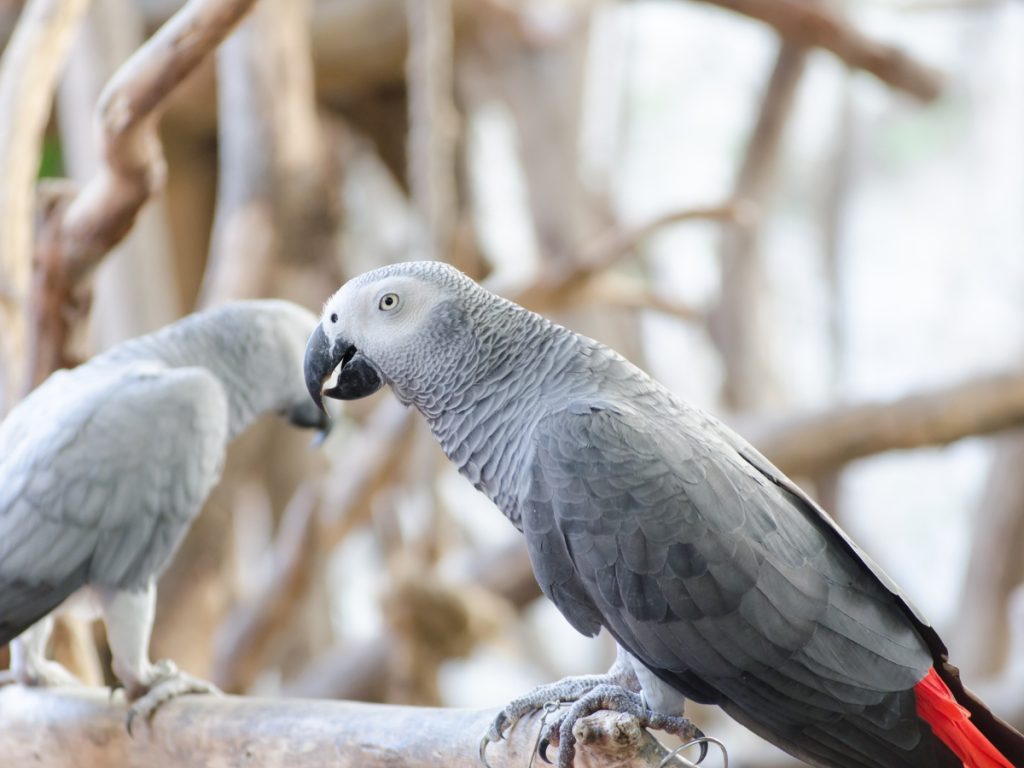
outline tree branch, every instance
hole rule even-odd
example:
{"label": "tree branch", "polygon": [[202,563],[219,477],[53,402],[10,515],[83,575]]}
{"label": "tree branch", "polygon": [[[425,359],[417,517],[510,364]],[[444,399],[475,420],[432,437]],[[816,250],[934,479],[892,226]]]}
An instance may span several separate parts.
{"label": "tree branch", "polygon": [[943,76],[934,69],[918,62],[896,47],[875,41],[862,34],[827,6],[802,0],[701,0],[707,3],[721,7],[761,21],[771,26],[787,41],[797,46],[808,48],[815,47],[830,51],[851,67],[867,71],[886,84],[906,92],[923,101],[932,101],[940,95],[943,83]]}
{"label": "tree branch", "polygon": [[[750,206],[740,203],[726,203],[721,205],[672,211],[635,226],[611,228],[582,248],[571,258],[558,259],[529,286],[511,295],[510,298],[532,310],[542,312],[561,305],[568,296],[580,290],[592,279],[634,252],[644,241],[667,226],[692,221],[722,222],[746,226],[754,216]],[[501,291],[500,286],[491,286],[496,290]]]}
{"label": "tree branch", "polygon": [[164,184],[165,168],[156,126],[161,110],[176,88],[225,37],[256,0],[191,0],[176,14],[117,71],[104,90],[97,107],[103,165],[77,194],[64,189],[50,201],[37,232],[37,271],[32,301],[45,311],[37,312],[31,334],[30,387],[64,364],[64,347],[72,322],[73,296],[80,282],[131,228],[138,212],[149,197]]}
{"label": "tree branch", "polygon": [[31,284],[33,237],[32,231],[35,206],[35,186],[41,155],[41,142],[50,114],[54,91],[75,30],[88,4],[88,0],[32,0],[25,7],[0,62],[0,114],[6,117],[0,121],[0,166],[3,170],[3,182],[0,186],[0,354],[0,366],[4,371],[4,381],[0,386],[0,414],[19,396],[23,380],[26,355],[26,306]]}
{"label": "tree branch", "polygon": [[[1007,623],[1007,605],[1010,594],[1024,581],[1024,560],[1020,557],[1024,548],[1024,479],[1020,476],[1024,465],[1024,429],[1002,435],[993,442],[995,450],[981,494],[972,515],[968,564],[961,588],[957,618],[951,629],[950,647],[955,649],[958,665],[969,680],[997,673],[1008,662],[1019,665],[1018,676],[1024,676],[1021,651],[1024,647],[1024,590],[1018,593],[1011,609],[1016,619],[1017,638],[1011,638],[1012,623]],[[1024,711],[1024,688],[1020,688],[1019,707]]]}
{"label": "tree branch", "polygon": [[218,195],[213,241],[199,305],[208,307],[231,299],[261,297],[279,280],[281,267],[293,261],[332,266],[335,260],[335,238],[339,216],[334,163],[330,162],[317,109],[311,48],[312,4],[309,0],[269,0],[262,2],[217,53],[220,163]]}
{"label": "tree branch", "polygon": [[[721,232],[720,251],[721,288],[717,304],[709,318],[709,330],[720,352],[725,373],[722,391],[723,402],[733,410],[756,410],[770,403],[775,378],[765,345],[766,278],[760,246],[761,233],[755,222],[755,226],[726,228]],[[805,68],[807,50],[783,40],[762,97],[756,121],[738,171],[733,194],[736,199],[749,200],[761,210],[769,206],[775,186],[777,162],[783,142],[786,127]]]}
{"label": "tree branch", "polygon": [[912,394],[892,401],[841,406],[778,423],[744,428],[745,436],[786,473],[795,476],[808,476],[863,457],[887,451],[945,444],[970,436],[988,434],[1024,424],[1024,371],[1009,371],[983,376],[929,392]]}
{"label": "tree branch", "polygon": [[[10,685],[0,691],[0,752],[11,765],[45,764],[49,768],[121,768],[144,765],[148,768],[177,768],[183,766],[250,763],[269,768],[436,768],[479,768],[479,740],[498,711],[406,707],[342,702],[187,696],[170,701],[159,710],[149,725],[137,724],[134,739],[126,733],[124,704],[110,701],[107,689],[39,690]],[[655,768],[668,752],[630,716],[602,711],[576,724],[579,747],[576,768]],[[489,746],[486,754],[490,768],[508,768],[526,766],[537,743],[541,713],[526,719],[510,731],[506,740]]]}
{"label": "tree branch", "polygon": [[409,128],[407,158],[409,187],[424,230],[427,257],[434,259],[444,258],[451,244],[456,216],[456,191],[454,161],[457,120],[453,97],[453,17],[452,0],[406,0],[409,47],[406,68],[408,95]]}

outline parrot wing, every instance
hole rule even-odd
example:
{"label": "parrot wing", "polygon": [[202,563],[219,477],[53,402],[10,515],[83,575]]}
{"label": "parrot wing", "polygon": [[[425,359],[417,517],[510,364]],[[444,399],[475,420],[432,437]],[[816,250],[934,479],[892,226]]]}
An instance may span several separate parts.
{"label": "parrot wing", "polygon": [[124,589],[141,588],[164,565],[220,474],[227,437],[227,405],[221,385],[203,368],[172,369],[138,364],[131,366],[87,366],[55,374],[23,402],[0,427],[0,645],[9,641],[48,613],[85,583]]}
{"label": "parrot wing", "polygon": [[799,757],[836,766],[959,766],[915,713],[914,687],[932,667],[933,657],[901,600],[815,507],[744,458],[707,416],[670,402],[667,411],[639,398],[631,403],[581,399],[541,420],[533,436],[534,453],[521,497],[523,529],[540,586],[579,631],[594,635],[601,625],[660,678],[694,700],[718,704],[741,723]]}

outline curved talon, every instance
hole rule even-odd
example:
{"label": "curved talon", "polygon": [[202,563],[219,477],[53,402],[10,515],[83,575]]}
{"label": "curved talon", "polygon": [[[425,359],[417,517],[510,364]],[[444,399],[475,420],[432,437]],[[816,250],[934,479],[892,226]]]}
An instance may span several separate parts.
{"label": "curved talon", "polygon": [[491,740],[489,734],[485,734],[481,740],[479,750],[479,758],[481,762],[486,768],[490,768],[485,755],[486,749]]}
{"label": "curved talon", "polygon": [[543,761],[549,765],[553,763],[547,755],[547,750],[551,745],[551,740],[547,737],[542,737],[539,743],[537,751]]}
{"label": "curved talon", "polygon": [[698,737],[699,749],[699,754],[695,764],[700,765],[707,757],[709,750],[709,746],[707,741],[702,734]]}
{"label": "curved talon", "polygon": [[127,732],[130,738],[134,738],[133,729],[133,725],[136,714],[135,710],[129,709],[126,719],[125,723]]}

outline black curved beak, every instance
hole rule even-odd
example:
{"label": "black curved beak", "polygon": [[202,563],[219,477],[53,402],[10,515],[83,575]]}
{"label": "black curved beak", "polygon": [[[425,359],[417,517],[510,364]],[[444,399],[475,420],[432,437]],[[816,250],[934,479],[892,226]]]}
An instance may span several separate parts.
{"label": "black curved beak", "polygon": [[[337,399],[348,400],[362,398],[374,393],[383,386],[383,378],[378,368],[357,350],[355,346],[340,338],[330,341],[323,329],[319,324],[308,341],[304,361],[304,371],[307,388],[312,399],[320,409],[324,411],[322,399],[324,395]],[[332,388],[325,390],[324,385],[334,371],[340,367],[337,382]]]}
{"label": "black curved beak", "polygon": [[305,400],[284,409],[281,414],[291,425],[299,428],[315,430],[316,434],[311,442],[311,447],[319,447],[326,439],[331,431],[332,423],[330,416],[323,408],[316,405],[312,402]]}

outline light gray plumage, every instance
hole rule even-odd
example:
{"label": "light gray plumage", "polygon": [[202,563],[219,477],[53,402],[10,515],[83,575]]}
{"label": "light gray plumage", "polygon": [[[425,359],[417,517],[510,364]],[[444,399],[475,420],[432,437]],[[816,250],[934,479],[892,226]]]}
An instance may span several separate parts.
{"label": "light gray plumage", "polygon": [[[147,595],[219,477],[228,442],[264,412],[278,412],[303,426],[322,426],[323,418],[308,400],[299,371],[305,340],[317,320],[309,311],[285,301],[242,302],[191,316],[150,335],[126,342],[74,369],[55,372],[0,423],[0,645],[12,640],[84,586],[98,594],[105,609],[132,615],[152,608]],[[142,694],[153,681],[145,680],[149,658],[118,659],[115,646],[115,668],[131,694]],[[152,615],[138,618],[139,628],[121,628],[128,654],[146,653],[133,645],[148,639]],[[111,607],[122,592],[140,606]]]}
{"label": "light gray plumage", "polygon": [[[340,364],[339,380],[322,394],[341,398],[361,397],[386,382],[401,400],[420,409],[450,460],[524,532],[539,585],[578,631],[593,636],[603,626],[658,681],[694,700],[720,705],[735,719],[798,757],[820,766],[905,768],[957,766],[961,764],[916,713],[914,687],[935,665],[960,698],[962,689],[945,664],[945,647],[890,580],[795,486],[754,449],[719,422],[683,401],[610,349],[495,296],[445,264],[411,263],[379,269],[348,282],[327,304],[307,350],[306,375],[312,396],[319,401],[326,373]],[[992,717],[980,704],[963,699],[979,723]],[[1011,730],[1005,743],[1021,749]]]}

